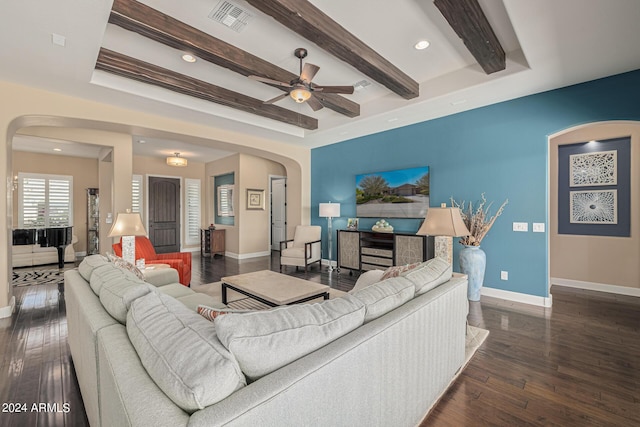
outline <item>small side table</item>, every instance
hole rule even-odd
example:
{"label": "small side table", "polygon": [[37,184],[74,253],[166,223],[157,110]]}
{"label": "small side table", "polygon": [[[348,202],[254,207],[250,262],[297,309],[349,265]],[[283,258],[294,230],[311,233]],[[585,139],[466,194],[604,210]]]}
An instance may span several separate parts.
{"label": "small side table", "polygon": [[201,229],[201,256],[209,256],[220,255],[225,256],[225,244],[226,236],[225,229],[210,229]]}

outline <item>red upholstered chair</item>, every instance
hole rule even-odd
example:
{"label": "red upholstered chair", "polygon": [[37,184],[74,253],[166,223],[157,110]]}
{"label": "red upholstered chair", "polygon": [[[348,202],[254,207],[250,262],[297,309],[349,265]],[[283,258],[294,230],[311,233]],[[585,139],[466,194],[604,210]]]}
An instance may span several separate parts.
{"label": "red upholstered chair", "polygon": [[[180,283],[186,286],[190,286],[192,263],[192,256],[191,252],[180,252],[157,254],[152,244],[148,238],[144,236],[135,236],[135,260],[145,258],[145,264],[167,264],[178,271]],[[117,256],[122,257],[122,241],[112,245],[114,252]]]}

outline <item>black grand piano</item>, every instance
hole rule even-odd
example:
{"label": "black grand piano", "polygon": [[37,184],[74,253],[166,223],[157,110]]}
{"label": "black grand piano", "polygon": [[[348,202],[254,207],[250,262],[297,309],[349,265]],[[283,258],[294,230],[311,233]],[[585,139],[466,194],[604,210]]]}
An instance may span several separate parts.
{"label": "black grand piano", "polygon": [[67,227],[57,227],[26,229],[13,229],[13,245],[31,245],[38,244],[42,247],[56,247],[58,255],[58,268],[64,268],[64,251],[66,246],[72,243],[72,226]]}

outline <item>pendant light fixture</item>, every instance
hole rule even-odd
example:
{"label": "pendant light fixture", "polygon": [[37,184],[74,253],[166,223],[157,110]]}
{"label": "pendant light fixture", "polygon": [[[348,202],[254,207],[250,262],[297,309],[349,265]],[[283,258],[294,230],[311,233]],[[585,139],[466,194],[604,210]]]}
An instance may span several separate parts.
{"label": "pendant light fixture", "polygon": [[166,163],[171,166],[182,167],[183,167],[187,166],[188,162],[187,158],[180,157],[180,153],[178,152],[174,152],[175,156],[171,156],[166,158]]}

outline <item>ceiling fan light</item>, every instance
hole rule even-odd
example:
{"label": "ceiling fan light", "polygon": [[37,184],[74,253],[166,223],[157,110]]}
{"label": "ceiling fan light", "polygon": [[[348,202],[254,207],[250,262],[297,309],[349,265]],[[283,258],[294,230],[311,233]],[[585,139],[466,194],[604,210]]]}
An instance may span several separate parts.
{"label": "ceiling fan light", "polygon": [[290,93],[291,98],[292,98],[298,103],[302,103],[306,101],[311,97],[311,93],[305,88],[294,88]]}
{"label": "ceiling fan light", "polygon": [[183,167],[187,166],[188,162],[187,158],[180,157],[180,153],[176,151],[175,156],[170,156],[166,158],[166,161],[167,165],[179,167]]}

